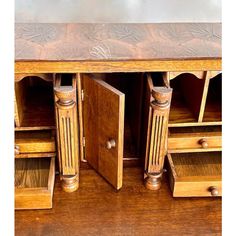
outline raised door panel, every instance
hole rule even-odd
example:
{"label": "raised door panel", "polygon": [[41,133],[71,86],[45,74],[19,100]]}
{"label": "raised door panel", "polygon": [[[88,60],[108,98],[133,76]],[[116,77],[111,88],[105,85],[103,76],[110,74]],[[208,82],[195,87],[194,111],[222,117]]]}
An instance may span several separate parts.
{"label": "raised door panel", "polygon": [[123,146],[124,124],[124,104],[125,98],[124,94],[106,83],[105,81],[95,79],[91,74],[84,74],[82,77],[84,94],[83,109],[84,134],[85,138],[85,157],[89,164],[110,183],[117,189],[122,188],[123,168]]}

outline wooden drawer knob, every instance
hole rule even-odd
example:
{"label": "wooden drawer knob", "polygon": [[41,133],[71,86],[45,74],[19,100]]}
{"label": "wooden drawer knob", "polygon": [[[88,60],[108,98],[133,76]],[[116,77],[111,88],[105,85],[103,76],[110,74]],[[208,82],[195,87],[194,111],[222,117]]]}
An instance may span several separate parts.
{"label": "wooden drawer knob", "polygon": [[14,151],[15,149],[15,154],[20,154],[20,147],[17,145],[15,145]]}
{"label": "wooden drawer knob", "polygon": [[106,145],[107,149],[110,149],[116,146],[116,143],[114,139],[110,139],[112,140],[107,141]]}
{"label": "wooden drawer knob", "polygon": [[200,138],[199,143],[202,147],[203,148],[208,148],[209,145],[208,144],[206,139],[201,139]]}
{"label": "wooden drawer knob", "polygon": [[216,186],[212,186],[209,188],[209,192],[210,191],[212,196],[218,196],[219,194],[219,192]]}

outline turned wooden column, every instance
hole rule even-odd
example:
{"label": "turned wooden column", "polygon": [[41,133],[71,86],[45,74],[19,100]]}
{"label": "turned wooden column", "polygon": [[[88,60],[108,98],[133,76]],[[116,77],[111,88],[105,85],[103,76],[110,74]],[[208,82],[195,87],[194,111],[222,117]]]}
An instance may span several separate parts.
{"label": "turned wooden column", "polygon": [[167,146],[168,124],[170,104],[172,93],[172,89],[165,87],[154,87],[152,90],[152,98],[150,103],[149,114],[149,121],[146,153],[145,162],[145,175],[144,173],[145,181],[145,185],[147,189],[153,190],[157,190],[160,188],[162,175],[164,170],[163,169],[165,155],[167,154]]}
{"label": "turned wooden column", "polygon": [[58,156],[59,164],[60,178],[62,182],[62,189],[67,192],[72,192],[78,189],[79,185],[79,156],[78,129],[77,107],[76,90],[76,79],[72,77],[72,82],[71,86],[65,86],[61,84],[61,78],[58,74],[54,81],[55,107],[56,113],[57,135]]}

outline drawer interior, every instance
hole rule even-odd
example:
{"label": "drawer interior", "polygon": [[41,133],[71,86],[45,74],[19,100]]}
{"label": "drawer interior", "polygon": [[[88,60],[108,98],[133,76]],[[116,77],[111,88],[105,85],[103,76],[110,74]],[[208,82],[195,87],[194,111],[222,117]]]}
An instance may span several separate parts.
{"label": "drawer interior", "polygon": [[218,196],[222,195],[221,194],[221,185],[222,165],[222,161],[221,152],[206,152],[201,153],[182,153],[168,154],[167,162],[167,166],[169,174],[171,188],[174,196],[184,197],[189,196],[211,196],[210,190],[213,186],[217,188],[219,192]]}
{"label": "drawer interior", "polygon": [[35,209],[52,208],[52,199],[54,183],[55,175],[55,158],[30,158],[26,159],[15,159],[15,209]]}
{"label": "drawer interior", "polygon": [[172,154],[171,156],[176,175],[179,178],[184,178],[188,176],[221,176],[221,167],[222,169],[221,160],[221,153],[219,152],[211,152],[207,153],[181,153]]}
{"label": "drawer interior", "polygon": [[205,133],[220,132],[218,133],[222,132],[222,126],[199,126],[195,127],[169,127],[169,135],[181,134],[185,133],[187,134],[194,133],[196,134],[201,133]]}

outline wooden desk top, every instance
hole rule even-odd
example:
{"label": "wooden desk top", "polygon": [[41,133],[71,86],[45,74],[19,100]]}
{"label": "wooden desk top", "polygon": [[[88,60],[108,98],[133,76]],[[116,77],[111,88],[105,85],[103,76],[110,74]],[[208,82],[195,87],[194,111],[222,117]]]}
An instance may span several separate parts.
{"label": "wooden desk top", "polygon": [[[214,60],[218,63],[213,69],[220,67],[221,55],[221,23],[170,23],[136,24],[80,24],[68,23],[70,24],[56,23],[17,23],[15,29],[15,50],[16,72],[31,72],[36,70],[28,67],[27,62],[44,62],[44,68],[39,72],[46,72],[45,66],[45,62],[51,63],[56,62],[58,68],[54,71],[60,71],[58,63],[67,62],[71,62],[71,66],[66,70],[73,72],[75,63],[80,67],[82,62],[86,69],[82,69],[76,68],[77,71],[111,71],[118,62],[127,63],[126,67],[132,67],[129,63],[144,63],[152,61],[153,66],[145,68],[138,68],[140,69],[157,70],[161,70],[160,62],[166,63],[165,61],[177,63],[181,61],[204,61],[203,63]],[[96,62],[101,66],[101,62],[109,65],[109,69],[93,69]],[[130,71],[137,71],[137,69],[131,68]],[[160,68],[154,66],[155,62]],[[27,67],[25,71],[23,68]]]}

